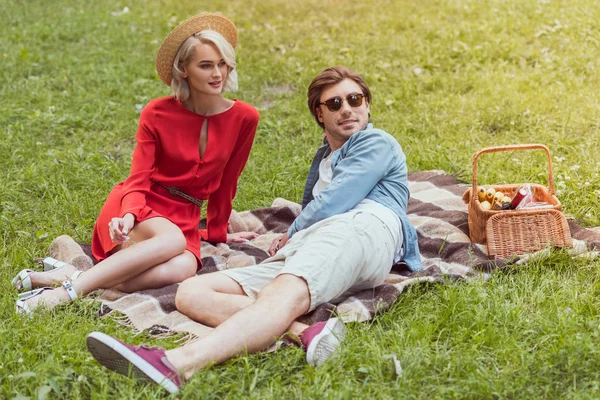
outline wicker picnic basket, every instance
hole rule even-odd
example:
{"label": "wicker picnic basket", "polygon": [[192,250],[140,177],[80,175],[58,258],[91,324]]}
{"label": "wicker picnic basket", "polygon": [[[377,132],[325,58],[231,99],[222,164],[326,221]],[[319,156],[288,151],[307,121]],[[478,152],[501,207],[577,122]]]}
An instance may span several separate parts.
{"label": "wicker picnic basket", "polygon": [[[538,250],[550,245],[561,247],[572,247],[572,240],[568,224],[565,217],[561,211],[561,205],[555,194],[550,151],[544,144],[524,144],[522,145],[509,145],[484,148],[476,153],[473,158],[473,165],[472,188],[467,190],[463,198],[468,204],[468,221],[470,238],[473,243],[487,243],[489,256],[504,257],[521,254]],[[541,149],[545,151],[548,159],[548,187],[537,184],[531,184],[534,202],[548,202],[553,208],[541,209],[503,210],[483,210],[477,194],[478,183],[477,178],[477,160],[482,154],[489,153],[532,149]],[[512,198],[523,184],[507,184],[505,185],[486,185],[504,193]]]}

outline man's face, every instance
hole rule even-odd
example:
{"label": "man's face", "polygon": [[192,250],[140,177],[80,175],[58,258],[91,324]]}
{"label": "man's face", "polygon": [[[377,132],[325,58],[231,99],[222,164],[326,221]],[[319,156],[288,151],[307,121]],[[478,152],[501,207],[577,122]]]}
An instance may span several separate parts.
{"label": "man's face", "polygon": [[352,94],[362,95],[363,93],[359,85],[356,82],[346,79],[339,83],[328,87],[321,93],[320,104],[336,97],[343,99],[343,101],[340,109],[336,111],[330,111],[326,105],[322,104],[317,108],[317,119],[325,125],[325,133],[329,143],[333,150],[341,147],[353,134],[366,128],[369,118],[369,105],[365,96],[362,99],[362,104],[353,108],[348,102],[347,97]]}

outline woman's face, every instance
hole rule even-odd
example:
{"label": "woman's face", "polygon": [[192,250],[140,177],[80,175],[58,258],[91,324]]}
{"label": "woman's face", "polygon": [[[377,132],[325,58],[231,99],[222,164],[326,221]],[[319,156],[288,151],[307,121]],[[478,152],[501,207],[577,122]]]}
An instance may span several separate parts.
{"label": "woman's face", "polygon": [[190,86],[190,90],[209,95],[217,95],[222,93],[224,85],[228,75],[228,67],[222,56],[213,44],[200,43],[194,47],[194,52],[187,65],[183,67],[184,77],[187,79]]}

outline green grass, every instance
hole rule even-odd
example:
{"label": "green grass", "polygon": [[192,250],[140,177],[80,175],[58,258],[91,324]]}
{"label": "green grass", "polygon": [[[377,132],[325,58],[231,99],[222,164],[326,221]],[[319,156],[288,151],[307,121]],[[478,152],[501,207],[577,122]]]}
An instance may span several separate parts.
{"label": "green grass", "polygon": [[[599,82],[600,10],[593,1],[527,0],[517,1],[419,0],[343,1],[222,0],[193,2],[158,1],[4,0],[0,17],[0,196],[0,291],[0,398],[161,398],[167,395],[152,385],[143,386],[101,368],[85,350],[85,334],[97,329],[134,343],[150,342],[171,348],[177,343],[136,336],[110,319],[97,319],[95,304],[81,303],[27,319],[16,317],[10,278],[46,250],[52,238],[65,233],[81,241],[89,241],[95,218],[112,186],[128,175],[139,108],[152,98],[169,94],[154,72],[154,57],[162,39],[175,23],[203,10],[220,11],[234,20],[239,28],[238,66],[241,90],[233,95],[258,107],[262,115],[257,137],[233,206],[239,210],[268,205],[277,196],[299,201],[310,159],[322,136],[306,108],[305,91],[312,78],[327,66],[343,64],[363,73],[373,92],[372,116],[377,126],[393,134],[403,146],[411,171],[442,169],[470,180],[472,155],[482,147],[515,143],[545,142],[553,152],[555,182],[565,211],[587,225],[600,225],[599,143],[600,113]],[[598,398],[600,375],[600,263],[573,260],[560,251],[549,258],[499,272],[487,283],[433,285],[410,289],[388,313],[369,323],[352,325],[339,359],[318,369],[305,366],[301,350],[288,347],[274,354],[242,357],[195,375],[180,397],[201,398]],[[478,173],[481,183],[547,182],[547,170],[541,152],[483,155]],[[403,376],[396,376],[390,354],[396,354],[403,367]],[[115,16],[127,5],[131,12]]]}

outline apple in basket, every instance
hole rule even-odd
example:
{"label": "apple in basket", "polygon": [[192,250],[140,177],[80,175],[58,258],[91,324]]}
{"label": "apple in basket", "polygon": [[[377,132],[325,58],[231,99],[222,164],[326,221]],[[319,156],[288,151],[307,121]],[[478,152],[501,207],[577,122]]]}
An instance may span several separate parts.
{"label": "apple in basket", "polygon": [[491,203],[486,200],[486,201],[481,202],[481,208],[485,211],[486,211],[491,209]]}

